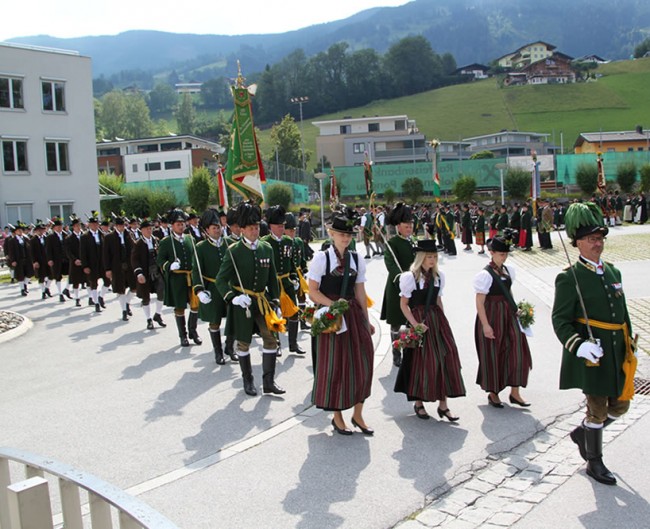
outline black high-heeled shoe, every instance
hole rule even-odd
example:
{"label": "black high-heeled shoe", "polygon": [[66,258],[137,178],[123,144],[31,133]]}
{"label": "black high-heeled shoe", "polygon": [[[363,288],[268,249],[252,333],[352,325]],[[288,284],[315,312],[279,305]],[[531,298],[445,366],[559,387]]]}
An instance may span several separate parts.
{"label": "black high-heeled shoe", "polygon": [[417,417],[424,420],[428,420],[430,417],[426,411],[425,407],[423,405],[417,406],[419,405],[414,404],[414,410]]}
{"label": "black high-heeled shoe", "polygon": [[499,401],[500,402],[493,401],[489,394],[488,397],[488,403],[492,406],[496,408],[504,408],[504,407],[503,403]]}
{"label": "black high-heeled shoe", "polygon": [[523,401],[520,401],[511,395],[509,396],[509,400],[511,404],[515,404],[521,407],[528,407],[532,404],[531,403]]}
{"label": "black high-heeled shoe", "polygon": [[456,417],[452,416],[450,411],[448,408],[444,410],[438,407],[437,411],[439,418],[445,418],[451,422],[455,422],[459,420],[459,417]]}
{"label": "black high-heeled shoe", "polygon": [[374,435],[374,430],[371,428],[365,428],[363,427],[352,417],[351,421],[353,425],[361,430],[364,435],[368,435],[370,436]]}
{"label": "black high-heeled shoe", "polygon": [[338,434],[345,435],[352,435],[353,433],[352,431],[346,428],[339,428],[336,424],[334,419],[332,419],[331,423],[334,429]]}

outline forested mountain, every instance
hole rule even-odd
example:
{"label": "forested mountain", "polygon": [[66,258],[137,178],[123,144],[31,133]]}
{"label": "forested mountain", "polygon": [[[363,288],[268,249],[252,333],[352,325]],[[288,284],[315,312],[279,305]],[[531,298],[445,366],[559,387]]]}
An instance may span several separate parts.
{"label": "forested mountain", "polygon": [[535,0],[415,0],[402,6],[370,9],[343,20],[309,27],[281,34],[231,36],[178,34],[150,31],[130,31],[117,35],[64,39],[42,36],[15,38],[13,42],[77,50],[92,57],[95,76],[109,76],[123,70],[140,70],[151,75],[174,70],[181,78],[205,80],[222,75],[233,77],[236,73],[236,59],[240,60],[247,74],[263,71],[267,64],[274,64],[298,48],[308,56],[327,50],[333,43],[346,42],[351,52],[368,48],[382,54],[394,43],[407,36],[423,35],[437,54],[451,53],[459,65],[476,62],[486,63],[529,42],[540,40],[556,45],[561,51],[574,57],[594,53],[610,59],[628,58],[634,47],[650,33],[650,3],[645,0],[610,0],[606,1],[580,0],[546,0],[542,2]]}

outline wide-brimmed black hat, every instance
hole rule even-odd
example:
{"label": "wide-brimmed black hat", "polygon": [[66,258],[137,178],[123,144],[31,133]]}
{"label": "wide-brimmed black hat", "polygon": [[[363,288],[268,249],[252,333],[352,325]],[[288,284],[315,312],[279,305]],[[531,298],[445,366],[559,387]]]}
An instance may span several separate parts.
{"label": "wide-brimmed black hat", "polygon": [[229,209],[226,215],[227,223],[230,226],[235,225],[237,224],[238,216],[238,212],[237,208],[233,208]]}
{"label": "wide-brimmed black hat", "polygon": [[330,226],[330,229],[342,233],[352,234],[356,232],[356,228],[360,223],[361,219],[357,212],[353,208],[345,207],[345,208],[334,213],[332,219]]}
{"label": "wide-brimmed black hat", "polygon": [[175,222],[185,222],[188,218],[186,213],[182,209],[174,208],[167,213],[167,222],[171,224]]}
{"label": "wide-brimmed black hat", "polygon": [[61,218],[57,217],[53,217],[51,220],[53,226],[61,226],[63,225],[63,221]]}
{"label": "wide-brimmed black hat", "polygon": [[289,212],[287,212],[285,218],[285,229],[295,229],[297,226],[296,218],[294,214]]}
{"label": "wide-brimmed black hat", "polygon": [[73,226],[80,223],[80,219],[74,214],[70,216],[70,226]]}
{"label": "wide-brimmed black hat", "polygon": [[512,248],[511,241],[501,236],[495,236],[494,238],[488,239],[487,243],[488,250],[495,252],[510,252]]}
{"label": "wide-brimmed black hat", "polygon": [[45,229],[46,227],[45,223],[40,219],[36,219],[36,221],[34,227],[36,229]]}
{"label": "wide-brimmed black hat", "polygon": [[199,218],[199,217],[196,212],[192,211],[191,210],[187,216],[187,220],[190,220]]}
{"label": "wide-brimmed black hat", "polygon": [[115,225],[124,225],[127,223],[127,219],[120,215],[117,215],[113,216],[113,221]]}
{"label": "wide-brimmed black hat", "polygon": [[101,226],[109,226],[110,224],[110,220],[109,222],[108,218],[104,218],[100,223]]}
{"label": "wide-brimmed black hat", "polygon": [[143,228],[152,227],[153,225],[152,220],[151,220],[147,218],[143,218],[140,224],[140,228],[142,229]]}
{"label": "wide-brimmed black hat", "polygon": [[97,223],[99,222],[99,216],[98,212],[94,211],[93,210],[87,220],[88,223],[94,222]]}
{"label": "wide-brimmed black hat", "polygon": [[413,221],[413,217],[412,208],[408,205],[401,202],[397,202],[387,217],[386,222],[390,225],[396,226],[401,223],[407,223]]}
{"label": "wide-brimmed black hat", "polygon": [[286,216],[286,209],[281,205],[276,205],[269,207],[266,211],[266,220],[269,225],[274,224],[276,225],[285,224]]}
{"label": "wide-brimmed black hat", "polygon": [[572,204],[568,207],[564,218],[567,234],[574,242],[594,233],[602,233],[605,237],[608,233],[608,228],[604,223],[602,212],[599,206],[591,202],[577,203]]}
{"label": "wide-brimmed black hat", "polygon": [[241,202],[237,208],[237,215],[236,224],[243,228],[247,226],[260,223],[262,218],[261,211],[258,205],[248,202]]}
{"label": "wide-brimmed black hat", "polygon": [[434,239],[423,239],[418,241],[417,240],[417,245],[413,247],[414,252],[437,253],[438,251],[437,244]]}
{"label": "wide-brimmed black hat", "polygon": [[221,226],[220,218],[219,217],[219,213],[216,209],[212,208],[208,208],[202,215],[200,220],[200,224],[202,228],[207,229],[210,225],[214,225]]}

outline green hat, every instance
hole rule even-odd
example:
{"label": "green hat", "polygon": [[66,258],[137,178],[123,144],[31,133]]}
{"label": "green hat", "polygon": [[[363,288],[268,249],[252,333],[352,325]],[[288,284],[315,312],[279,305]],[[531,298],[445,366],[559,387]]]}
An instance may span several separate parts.
{"label": "green hat", "polygon": [[595,233],[601,233],[606,236],[608,233],[608,229],[604,223],[602,211],[599,206],[591,202],[572,203],[566,210],[564,218],[566,233],[574,242],[588,235]]}

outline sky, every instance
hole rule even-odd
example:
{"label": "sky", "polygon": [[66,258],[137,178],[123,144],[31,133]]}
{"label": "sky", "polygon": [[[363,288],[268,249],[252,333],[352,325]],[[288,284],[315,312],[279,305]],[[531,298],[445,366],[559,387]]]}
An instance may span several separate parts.
{"label": "sky", "polygon": [[6,18],[0,22],[0,41],[18,37],[45,35],[63,38],[102,35],[113,35],[129,30],[146,29],[177,33],[236,35],[256,33],[282,33],[316,24],[343,19],[368,8],[404,5],[409,0],[328,0],[324,1],[300,0],[197,0],[186,2],[169,2],[158,0],[113,0],[106,2],[95,0],[60,0],[50,3],[50,8],[44,9],[42,0],[27,0],[20,3],[21,16]]}

